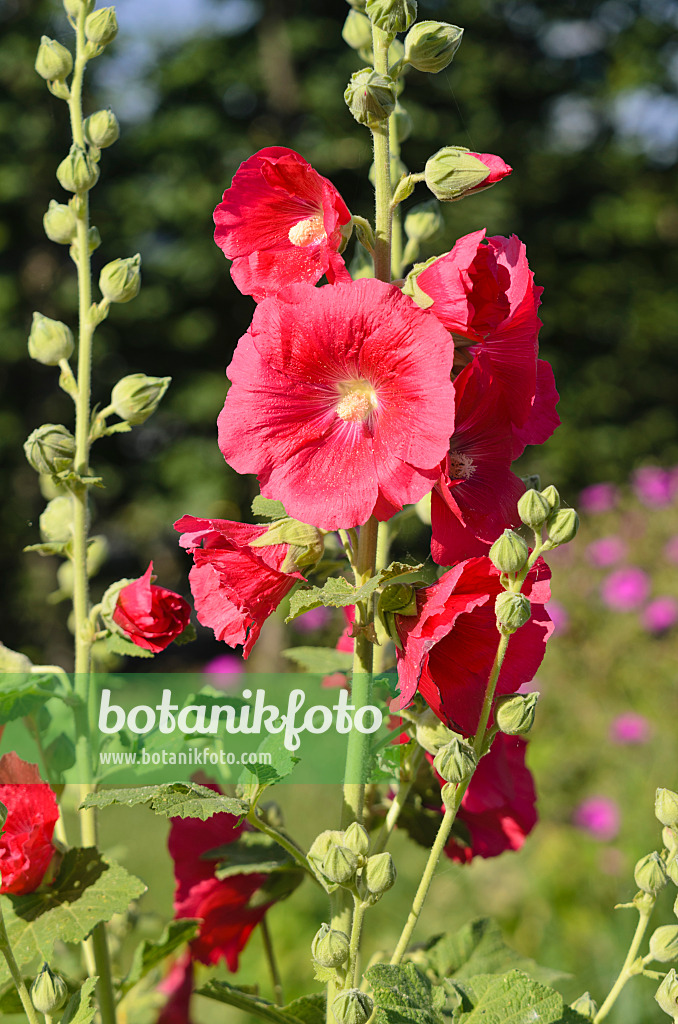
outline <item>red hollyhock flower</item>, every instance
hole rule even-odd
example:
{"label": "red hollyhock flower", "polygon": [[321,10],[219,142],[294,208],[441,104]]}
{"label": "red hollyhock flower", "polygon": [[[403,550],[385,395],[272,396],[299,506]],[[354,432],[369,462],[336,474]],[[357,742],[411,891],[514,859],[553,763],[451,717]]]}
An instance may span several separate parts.
{"label": "red hollyhock flower", "polygon": [[534,285],[533,276],[528,264],[524,245],[515,235],[508,239],[498,236],[484,240],[485,231],[481,230],[460,238],[451,252],[436,260],[418,275],[417,282],[420,289],[434,301],[430,309],[453,335],[456,343],[457,365],[464,366],[479,349],[489,354],[491,372],[503,388],[513,426],[523,428],[522,444],[540,443],[547,422],[556,425],[559,421],[555,412],[556,393],[554,387],[548,388],[546,378],[542,377],[541,400],[550,406],[540,409],[530,431],[525,432],[536,400],[538,335],[541,324],[537,314],[542,289]]}
{"label": "red hollyhock flower", "polygon": [[41,781],[37,766],[23,761],[14,751],[0,756],[0,801],[7,809],[7,818],[0,836],[0,894],[24,894],[32,892],[40,885],[55,852],[51,841],[59,813],[56,797],[49,785]]}
{"label": "red hollyhock flower", "polygon": [[268,526],[254,525],[215,519],[203,519],[185,515],[174,524],[175,529],[183,533],[179,544],[193,554],[195,564],[188,576],[199,621],[214,630],[216,638],[232,646],[243,644],[243,657],[248,657],[265,621],[298,580],[306,580],[298,571],[284,571],[283,566],[289,557],[289,545],[285,543],[256,547],[249,546],[268,531]]}
{"label": "red hollyhock flower", "polygon": [[468,863],[476,856],[487,858],[494,857],[508,850],[518,850],[537,822],[536,795],[532,776],[525,764],[526,740],[499,733],[495,738],[489,753],[481,759],[465,794],[453,828],[452,835],[445,849],[446,855],[457,862]]}
{"label": "red hollyhock flower", "polygon": [[190,1004],[194,983],[193,959],[190,950],[174,962],[168,974],[158,986],[157,990],[167,996],[167,1001],[157,1018],[156,1024],[190,1024]]}
{"label": "red hollyhock flower", "polygon": [[235,284],[242,293],[252,295],[257,302],[269,295],[275,294],[288,284],[303,282],[314,284],[326,273],[329,282],[351,280],[339,253],[343,240],[341,228],[352,219],[343,200],[332,184],[318,173],[297,152],[281,147],[270,147],[262,150],[241,164],[214,215],[216,243],[233,263],[230,271]]}
{"label": "red hollyhock flower", "polygon": [[[403,649],[397,653],[402,708],[409,703],[417,690],[443,723],[467,736],[475,735],[486,687],[499,641],[494,606],[496,597],[502,590],[498,571],[487,556],[469,559],[453,567],[433,585],[417,591],[417,616],[395,616]],[[510,639],[497,686],[497,694],[511,693],[533,678],[542,660],[547,640],[553,630],[553,625],[544,607],[550,596],[550,572],[543,560],[538,560],[526,579],[523,592],[532,602],[532,617]]]}
{"label": "red hollyhock flower", "polygon": [[512,173],[512,167],[495,154],[481,153],[473,153],[467,154],[481,161],[488,168],[490,172],[487,178],[479,184],[465,191],[464,197],[476,192],[481,191],[493,185]]}
{"label": "red hollyhock flower", "polygon": [[454,344],[436,318],[416,305],[396,287],[370,278],[318,289],[305,285],[294,286],[257,306],[249,332],[241,338],[228,371],[232,384],[219,420],[219,444],[226,461],[239,473],[257,473],[263,496],[281,499],[290,515],[325,529],[348,528],[365,523],[373,513],[384,520],[405,504],[414,503],[432,489],[454,425],[454,390],[450,380]]}
{"label": "red hollyhock flower", "polygon": [[518,521],[516,503],[525,488],[521,480],[511,472],[512,450],[511,423],[502,390],[489,373],[489,361],[485,353],[480,353],[455,379],[456,406],[455,427],[441,477],[432,493],[431,515],[432,521],[432,556],[438,564],[451,565],[466,558],[487,553],[488,547],[504,530]]}
{"label": "red hollyhock flower", "polygon": [[151,583],[153,563],[151,561],[143,576],[124,587],[120,590],[112,617],[114,622],[134,644],[155,654],[164,650],[187,627],[190,617],[190,606],[180,595]]}

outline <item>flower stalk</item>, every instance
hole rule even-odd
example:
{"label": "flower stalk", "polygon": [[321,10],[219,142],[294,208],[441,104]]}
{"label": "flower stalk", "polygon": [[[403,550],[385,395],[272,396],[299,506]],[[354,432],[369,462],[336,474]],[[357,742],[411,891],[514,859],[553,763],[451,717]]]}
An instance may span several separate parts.
{"label": "flower stalk", "polygon": [[29,1024],[41,1024],[39,1015],[32,1002],[13,952],[6,929],[1,904],[0,905],[0,950],[5,960]]}

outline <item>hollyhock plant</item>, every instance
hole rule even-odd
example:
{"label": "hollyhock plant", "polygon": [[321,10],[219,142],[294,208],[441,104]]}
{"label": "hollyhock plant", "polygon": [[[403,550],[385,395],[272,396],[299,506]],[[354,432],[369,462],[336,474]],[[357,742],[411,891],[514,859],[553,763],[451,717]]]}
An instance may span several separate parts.
{"label": "hollyhock plant", "polygon": [[583,489],[579,496],[579,505],[584,512],[596,514],[601,514],[611,511],[617,506],[619,499],[619,490],[614,484],[606,482],[592,485]]}
{"label": "hollyhock plant", "polygon": [[50,786],[41,780],[37,766],[24,761],[13,751],[0,756],[0,801],[7,809],[7,817],[0,835],[0,893],[20,895],[33,892],[41,883],[55,853],[52,839],[59,812],[55,795]]}
{"label": "hollyhock plant", "polygon": [[602,583],[600,591],[603,602],[611,609],[622,612],[635,610],[647,599],[650,589],[650,580],[648,574],[637,566],[628,566],[617,570],[609,575]]}
{"label": "hollyhock plant", "polygon": [[634,471],[631,478],[633,490],[640,501],[650,508],[670,504],[677,490],[675,477],[672,471],[655,466],[643,466]]}
{"label": "hollyhock plant", "polygon": [[627,712],[616,717],[610,725],[609,735],[612,742],[621,745],[632,745],[645,743],[649,740],[652,731],[649,722],[644,716],[634,712]]}
{"label": "hollyhock plant", "polygon": [[316,289],[308,285],[293,286],[258,305],[249,331],[241,338],[227,373],[233,382],[218,420],[220,448],[227,462],[239,473],[257,473],[263,496],[281,500],[289,514],[324,529],[350,528],[366,522],[372,514],[386,520],[405,504],[415,503],[433,487],[454,426],[454,390],[450,378],[455,346],[436,318],[420,308],[396,287],[370,278]]}
{"label": "hollyhock plant", "polygon": [[153,564],[151,561],[143,576],[122,588],[119,592],[112,617],[113,621],[130,641],[138,646],[155,654],[161,652],[180,635],[189,623],[190,615],[190,606],[180,595],[152,583]]}
{"label": "hollyhock plant", "polygon": [[614,536],[608,536],[591,542],[586,549],[586,554],[590,562],[597,568],[605,568],[618,562],[625,558],[627,551],[626,545],[621,538]]}
{"label": "hollyhock plant", "polygon": [[615,838],[619,830],[620,824],[620,815],[619,808],[616,802],[608,797],[596,795],[586,799],[576,808],[573,817],[574,824],[583,831],[587,832],[592,838],[602,842],[608,842]]}
{"label": "hollyhock plant", "polygon": [[288,284],[303,282],[314,284],[325,274],[329,282],[351,280],[339,252],[345,241],[341,228],[349,224],[351,216],[343,200],[331,182],[317,173],[298,153],[283,147],[270,147],[260,151],[241,164],[221,202],[214,211],[215,241],[227,258],[232,259],[231,273],[234,283],[243,294],[252,295],[257,302],[278,292]]}
{"label": "hollyhock plant", "polygon": [[[478,724],[488,678],[497,648],[495,598],[503,591],[499,573],[487,556],[469,559],[453,567],[434,584],[417,591],[417,616],[395,616],[402,650],[397,651],[401,706],[406,708],[417,690],[432,710],[445,724],[467,736],[473,735]],[[531,604],[531,618],[510,639],[498,683],[497,694],[512,693],[535,676],[543,657],[546,643],[554,627],[544,607],[550,596],[550,570],[539,559],[528,575],[523,590]]]}
{"label": "hollyhock plant", "polygon": [[678,601],[670,595],[663,595],[651,601],[642,611],[641,620],[644,627],[648,632],[658,634],[665,632],[678,622]]}

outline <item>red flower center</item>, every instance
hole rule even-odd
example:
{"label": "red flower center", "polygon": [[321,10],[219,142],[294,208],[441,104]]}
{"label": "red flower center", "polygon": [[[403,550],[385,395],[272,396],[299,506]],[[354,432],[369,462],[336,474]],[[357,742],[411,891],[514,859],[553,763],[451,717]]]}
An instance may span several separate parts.
{"label": "red flower center", "polygon": [[463,453],[455,451],[450,451],[449,456],[449,475],[451,479],[468,480],[475,472],[476,468],[472,459],[467,455]]}
{"label": "red flower center", "polygon": [[324,215],[322,209],[310,217],[299,221],[290,228],[288,234],[288,238],[291,243],[298,247],[305,247],[326,241],[327,237],[324,226]]}
{"label": "red flower center", "polygon": [[376,392],[370,383],[363,379],[342,382],[337,386],[341,397],[336,407],[336,413],[342,420],[354,423],[366,422],[378,408],[378,401]]}

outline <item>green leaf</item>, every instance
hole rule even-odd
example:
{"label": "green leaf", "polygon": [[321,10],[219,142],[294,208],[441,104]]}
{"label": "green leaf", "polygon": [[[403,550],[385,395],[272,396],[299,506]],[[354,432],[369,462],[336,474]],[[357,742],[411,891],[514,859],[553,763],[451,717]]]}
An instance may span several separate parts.
{"label": "green leaf", "polygon": [[131,966],[127,975],[120,985],[120,995],[124,995],[154,968],[160,964],[165,958],[185,943],[189,942],[197,933],[200,923],[200,919],[177,919],[170,922],[157,941],[143,940],[135,949]]}
{"label": "green leaf", "polygon": [[70,546],[70,542],[47,542],[29,545],[23,548],[23,553],[35,552],[42,556],[57,555],[61,556],[66,554]]}
{"label": "green leaf", "polygon": [[503,975],[489,974],[478,975],[456,985],[464,997],[463,1009],[455,1015],[455,1024],[528,1024],[574,1024],[585,1019],[569,1007],[558,992],[535,981],[518,969]]}
{"label": "green leaf", "polygon": [[215,873],[217,878],[223,879],[235,875],[255,873],[271,873],[294,862],[289,854],[269,836],[259,832],[243,832],[238,841],[218,847],[203,854],[201,859],[219,861]]}
{"label": "green leaf", "polygon": [[325,1013],[324,995],[318,993],[302,997],[283,1007],[279,1007],[254,993],[237,988],[224,981],[211,980],[206,986],[196,990],[196,994],[236,1007],[273,1024],[323,1024]]}
{"label": "green leaf", "polygon": [[177,636],[173,642],[177,646],[185,645],[193,642],[197,640],[197,632],[195,626],[189,622],[182,632],[182,633]]}
{"label": "green leaf", "polygon": [[45,677],[35,674],[24,677],[17,673],[0,674],[0,725],[4,725],[10,721],[32,714],[44,705],[46,701],[55,696],[56,680],[52,679],[51,684],[47,682]]}
{"label": "green leaf", "polygon": [[59,1024],[92,1024],[96,1011],[96,1007],[93,1003],[94,990],[97,980],[95,976],[86,979],[81,988],[71,998],[67,1004]]}
{"label": "green leaf", "polygon": [[268,734],[257,749],[256,754],[268,754],[268,764],[259,763],[245,766],[239,778],[239,784],[250,786],[254,783],[260,788],[269,786],[279,782],[290,774],[300,759],[284,747],[284,734]]}
{"label": "green leaf", "polygon": [[305,1024],[324,1024],[326,1016],[326,998],[324,993],[312,993],[298,998],[288,1004],[284,1008],[284,1012]]}
{"label": "green leaf", "polygon": [[352,668],[353,656],[350,652],[339,651],[334,648],[304,647],[286,649],[281,653],[305,671],[320,674],[329,674],[340,671],[348,671]]}
{"label": "green leaf", "polygon": [[150,651],[138,646],[116,633],[109,633],[105,640],[106,648],[112,653],[123,656],[127,656],[143,658],[151,658],[155,655]]}
{"label": "green leaf", "polygon": [[282,502],[265,498],[259,495],[254,498],[252,505],[252,513],[256,516],[273,520],[277,520],[287,517],[287,513]]}
{"label": "green leaf", "polygon": [[443,1020],[440,1008],[444,996],[442,992],[438,995],[428,978],[424,977],[411,962],[398,966],[378,964],[369,969],[365,976],[373,987],[375,1004],[375,1024],[404,1024],[408,1022],[415,1024],[442,1024]]}
{"label": "green leaf", "polygon": [[300,588],[293,593],[290,599],[290,611],[285,621],[289,622],[300,615],[320,606],[341,607],[349,606],[368,599],[383,584],[408,584],[420,581],[423,566],[394,562],[369,579],[359,587],[355,587],[342,577],[332,577],[321,587]]}
{"label": "green leaf", "polygon": [[116,804],[131,806],[146,804],[157,814],[169,817],[194,817],[205,820],[214,814],[224,812],[241,817],[247,814],[249,807],[244,800],[217,793],[206,787],[193,783],[173,783],[163,785],[104,790],[88,796],[82,806],[103,808]]}
{"label": "green leaf", "polygon": [[75,848],[66,852],[54,882],[47,890],[20,896],[1,896],[5,922],[10,943],[19,964],[26,964],[36,956],[49,962],[54,942],[58,940],[69,943],[78,943],[88,936],[97,923],[109,920],[114,914],[126,912],[131,901],[137,899],[146,889],[145,884],[114,862],[105,861],[95,848]]}

